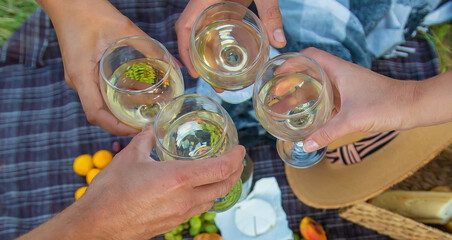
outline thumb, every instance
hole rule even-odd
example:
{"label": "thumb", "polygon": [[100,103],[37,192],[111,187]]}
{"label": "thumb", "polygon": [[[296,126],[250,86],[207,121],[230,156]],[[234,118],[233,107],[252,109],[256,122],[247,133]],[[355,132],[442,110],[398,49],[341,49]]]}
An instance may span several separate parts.
{"label": "thumb", "polygon": [[278,2],[277,0],[261,0],[259,1],[255,1],[255,3],[259,13],[259,16],[265,26],[269,40],[272,46],[277,48],[281,48],[285,46],[286,42],[283,29],[282,18]]}
{"label": "thumb", "polygon": [[151,152],[154,147],[155,144],[154,129],[152,124],[148,125],[146,125],[142,130],[142,131],[135,136],[125,149],[133,149],[133,151],[138,151],[147,155],[148,156],[150,156]]}
{"label": "thumb", "polygon": [[330,120],[323,126],[315,131],[307,138],[303,142],[303,150],[307,152],[312,152],[327,146],[333,142],[346,135],[354,131],[348,127],[348,124],[344,124],[345,122],[340,113],[334,117]]}

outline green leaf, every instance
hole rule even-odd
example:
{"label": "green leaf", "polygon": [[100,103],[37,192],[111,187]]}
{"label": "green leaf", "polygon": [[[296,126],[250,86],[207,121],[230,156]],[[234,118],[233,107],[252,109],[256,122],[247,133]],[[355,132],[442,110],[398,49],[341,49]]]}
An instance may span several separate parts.
{"label": "green leaf", "polygon": [[129,67],[126,73],[126,77],[130,79],[151,84],[155,84],[157,82],[156,80],[156,76],[154,68],[148,63],[144,62],[138,62],[140,63],[136,63]]}

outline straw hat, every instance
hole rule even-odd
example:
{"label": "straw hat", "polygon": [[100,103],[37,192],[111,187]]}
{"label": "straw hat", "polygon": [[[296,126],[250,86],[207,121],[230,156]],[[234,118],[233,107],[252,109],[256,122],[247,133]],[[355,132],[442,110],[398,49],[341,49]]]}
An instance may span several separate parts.
{"label": "straw hat", "polygon": [[[339,208],[366,201],[405,179],[430,161],[452,142],[452,122],[435,126],[418,128],[404,131],[379,150],[363,159],[360,163],[349,165],[332,164],[328,161],[323,160],[313,167],[301,169],[285,166],[286,176],[291,187],[296,196],[307,205],[317,208]],[[333,149],[360,139],[366,136],[361,133],[347,136],[330,145],[328,149]]]}

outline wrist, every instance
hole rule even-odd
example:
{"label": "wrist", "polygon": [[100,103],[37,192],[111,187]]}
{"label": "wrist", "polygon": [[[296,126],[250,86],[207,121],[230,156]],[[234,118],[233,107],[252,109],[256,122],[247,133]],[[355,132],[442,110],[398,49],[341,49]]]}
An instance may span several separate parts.
{"label": "wrist", "polygon": [[[71,17],[67,15],[68,12],[75,13],[79,5],[81,7],[87,6],[88,3],[87,0],[78,0],[74,1],[64,0],[35,0],[42,9],[48,14],[51,19],[66,15],[66,17]],[[99,1],[103,1],[105,0],[101,0]]]}
{"label": "wrist", "polygon": [[422,93],[421,88],[422,82],[418,81],[404,81],[396,80],[401,87],[397,91],[402,97],[401,101],[398,102],[400,106],[395,109],[401,112],[401,121],[400,126],[395,129],[402,130],[409,129],[417,127],[421,125],[422,114],[419,110],[419,106]]}
{"label": "wrist", "polygon": [[[85,239],[100,240],[107,240],[118,239],[115,233],[119,229],[121,229],[118,219],[109,217],[109,215],[105,213],[105,206],[99,206],[97,201],[93,199],[87,195],[85,198],[81,198],[71,205],[69,211],[67,212],[67,216],[63,216],[63,219],[70,219],[70,223],[66,224],[67,229],[65,229],[66,234],[70,236],[77,236],[70,239],[71,240]],[[110,212],[112,209],[107,208]]]}
{"label": "wrist", "polygon": [[409,81],[413,83],[411,101],[408,107],[413,119],[411,127],[421,127],[434,125],[452,121],[452,109],[449,104],[452,103],[452,95],[449,93],[452,86],[452,71],[450,71],[422,81]]}
{"label": "wrist", "polygon": [[17,239],[18,240],[50,239],[73,240],[83,239],[102,240],[113,239],[108,236],[103,232],[108,232],[108,229],[102,229],[93,213],[90,213],[89,208],[86,207],[76,202],[43,224]]}
{"label": "wrist", "polygon": [[74,24],[74,22],[85,23],[88,28],[92,25],[103,23],[99,20],[104,18],[114,19],[118,22],[123,21],[128,19],[124,16],[107,0],[98,0],[94,1],[90,0],[37,0],[37,2],[49,16],[57,32],[61,28],[71,28]]}
{"label": "wrist", "polygon": [[63,233],[65,237],[60,239],[66,239],[70,240],[74,239],[89,239],[102,240],[113,239],[109,237],[111,236],[104,235],[109,232],[108,229],[105,229],[102,222],[97,219],[96,212],[91,209],[89,201],[82,201],[85,199],[79,199],[55,218],[54,220],[60,224],[59,229]]}

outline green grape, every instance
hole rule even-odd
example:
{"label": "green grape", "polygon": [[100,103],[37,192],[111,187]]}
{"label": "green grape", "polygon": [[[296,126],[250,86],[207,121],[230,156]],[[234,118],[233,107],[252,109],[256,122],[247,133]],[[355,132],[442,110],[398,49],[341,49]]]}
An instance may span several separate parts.
{"label": "green grape", "polygon": [[215,224],[214,218],[213,220],[206,220],[203,222],[207,223],[211,223]]}
{"label": "green grape", "polygon": [[200,228],[195,228],[191,227],[189,230],[189,234],[192,236],[194,236],[200,233]]}
{"label": "green grape", "polygon": [[180,235],[176,235],[174,238],[174,240],[182,240],[183,239],[182,235],[178,234]]}
{"label": "green grape", "polygon": [[206,212],[203,217],[204,217],[204,220],[209,221],[215,220],[214,219],[216,215],[216,213],[212,213]]}
{"label": "green grape", "polygon": [[169,232],[173,235],[176,235],[180,233],[180,232],[177,228],[177,227],[173,229]]}
{"label": "green grape", "polygon": [[181,224],[182,225],[178,225],[176,228],[178,232],[179,233],[183,231],[184,230],[184,226]]}
{"label": "green grape", "polygon": [[200,218],[199,217],[197,218],[191,218],[190,220],[190,224],[191,228],[195,228],[199,230],[200,230],[201,226],[202,226],[202,222]]}
{"label": "green grape", "polygon": [[205,225],[205,231],[208,233],[217,233],[218,231],[218,229],[216,225],[212,223],[209,223]]}
{"label": "green grape", "polygon": [[174,235],[170,232],[168,232],[164,234],[164,239],[167,240],[174,240]]}
{"label": "green grape", "polygon": [[183,228],[186,229],[188,229],[190,225],[189,224],[188,222],[184,222],[183,224]]}
{"label": "green grape", "polygon": [[295,233],[293,233],[293,240],[301,240],[299,235]]}
{"label": "green grape", "polygon": [[184,224],[189,222],[190,218],[186,220],[182,223]]}

